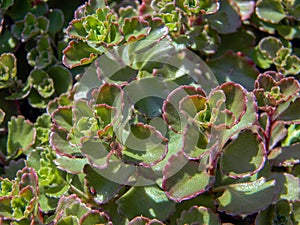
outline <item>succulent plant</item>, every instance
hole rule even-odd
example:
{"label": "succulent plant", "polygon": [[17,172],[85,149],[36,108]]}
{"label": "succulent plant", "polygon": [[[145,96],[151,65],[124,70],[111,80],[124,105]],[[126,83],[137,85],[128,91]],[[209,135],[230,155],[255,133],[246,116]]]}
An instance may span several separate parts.
{"label": "succulent plant", "polygon": [[16,84],[16,59],[14,55],[10,53],[3,53],[0,58],[1,77],[0,84],[0,89],[11,87]]}
{"label": "succulent plant", "polygon": [[212,225],[225,224],[298,224],[300,220],[299,177],[300,172],[299,59],[299,2],[272,0],[207,0],[203,1],[181,0],[106,1],[100,0],[74,1],[40,0],[1,0],[0,6],[0,224],[110,224],[208,224]]}

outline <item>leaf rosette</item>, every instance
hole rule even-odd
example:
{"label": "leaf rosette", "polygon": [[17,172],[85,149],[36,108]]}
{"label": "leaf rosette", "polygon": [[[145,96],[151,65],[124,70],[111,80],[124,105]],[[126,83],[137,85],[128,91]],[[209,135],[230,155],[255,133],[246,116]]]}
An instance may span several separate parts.
{"label": "leaf rosette", "polygon": [[[52,112],[52,119],[54,123],[50,137],[50,142],[59,155],[79,160],[83,157],[86,157],[91,165],[95,168],[106,171],[111,171],[115,164],[120,164],[126,167],[131,167],[136,170],[143,167],[147,168],[156,164],[165,157],[167,150],[167,139],[153,126],[139,122],[129,125],[131,134],[127,136],[119,133],[125,130],[116,128],[118,123],[117,110],[114,99],[125,98],[123,91],[119,85],[105,83],[99,88],[92,90],[91,94],[92,98],[89,100],[77,100],[72,107],[62,106]],[[67,169],[68,165],[60,164],[60,167]],[[82,166],[88,162],[84,161]]]}
{"label": "leaf rosette", "polygon": [[270,108],[276,109],[280,105],[288,104],[293,101],[299,96],[299,90],[300,86],[298,81],[293,77],[284,77],[281,73],[271,72],[266,72],[259,75],[255,82],[255,88],[253,92],[255,94],[259,108],[267,112]]}
{"label": "leaf rosette", "polygon": [[34,169],[26,167],[19,171],[18,171],[16,180],[12,181],[5,179],[1,179],[1,183],[0,206],[1,206],[0,215],[4,218],[13,221],[18,221],[27,222],[32,220],[30,219],[38,218],[39,211],[38,206],[38,198],[39,194],[38,181],[37,175]]}
{"label": "leaf rosette", "polygon": [[16,63],[16,59],[14,55],[10,53],[3,53],[0,57],[0,89],[11,87],[16,81],[16,76],[17,70]]}
{"label": "leaf rosette", "polygon": [[17,21],[13,26],[12,28],[12,32],[15,37],[23,42],[25,42],[39,35],[47,33],[49,26],[49,22],[46,17],[41,16],[37,17],[33,14],[30,12],[25,16],[24,20]]}
{"label": "leaf rosette", "polygon": [[[32,106],[36,108],[46,108],[48,103],[54,98],[59,95],[70,90],[72,85],[72,80],[70,71],[64,67],[59,65],[54,65],[45,70],[39,69],[35,69],[31,71],[26,81],[23,85],[21,89],[15,91],[11,96],[7,97],[7,99],[12,100],[23,99],[28,97],[29,103]],[[46,65],[43,63],[44,67]]]}
{"label": "leaf rosette", "polygon": [[92,209],[84,203],[75,195],[72,195],[68,196],[64,196],[60,199],[54,215],[53,221],[57,224],[79,224],[83,225],[94,224],[105,224],[112,225],[112,222],[110,220],[109,216],[105,213],[101,211],[93,209]]}
{"label": "leaf rosette", "polygon": [[[181,86],[170,93],[163,106],[163,116],[166,123],[175,131],[183,134],[185,151],[189,153],[190,157],[199,157],[205,150],[209,144],[212,133],[214,137],[218,132],[225,132],[238,125],[247,110],[247,106],[248,98],[246,90],[240,85],[229,82],[223,84],[212,90],[207,97],[205,93],[202,89],[189,86]],[[188,146],[195,141],[195,137],[198,137],[197,146],[196,150]],[[225,144],[226,140],[223,140],[221,145]],[[183,124],[182,121],[186,121]]]}
{"label": "leaf rosette", "polygon": [[123,44],[131,43],[144,38],[152,34],[152,38],[159,40],[167,35],[168,29],[164,25],[161,19],[152,17],[151,15],[139,16],[134,13],[129,17],[123,18],[122,14],[126,14],[125,9],[120,9],[119,15],[111,8],[102,4],[96,5],[94,1],[90,1],[78,8],[75,14],[77,16],[71,22],[67,29],[68,36],[73,39],[64,51],[63,61],[65,65],[71,68],[82,65],[88,64],[94,61],[96,57],[102,54],[114,46],[125,45]]}

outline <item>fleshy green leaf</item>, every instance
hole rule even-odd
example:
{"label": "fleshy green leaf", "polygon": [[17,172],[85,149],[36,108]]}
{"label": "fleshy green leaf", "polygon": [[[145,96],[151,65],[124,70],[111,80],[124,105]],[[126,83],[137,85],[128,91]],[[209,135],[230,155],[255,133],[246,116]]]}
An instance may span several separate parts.
{"label": "fleshy green leaf", "polygon": [[138,17],[134,17],[130,18],[125,18],[123,27],[122,28],[125,38],[126,41],[129,42],[133,42],[139,40],[148,35],[151,29],[146,21],[139,20]]}
{"label": "fleshy green leaf", "polygon": [[300,106],[300,98],[297,98],[297,99],[290,103],[288,107],[287,107],[285,111],[284,111],[279,115],[277,119],[280,120],[288,122],[299,121],[300,117],[299,113],[297,113]]}
{"label": "fleshy green leaf", "polygon": [[85,42],[79,41],[71,41],[63,52],[64,56],[63,57],[63,61],[64,65],[70,68],[75,68],[73,67],[89,64],[99,55],[101,54],[101,52],[91,47],[87,44]]}
{"label": "fleshy green leaf", "polygon": [[130,225],[163,225],[163,223],[155,219],[152,220],[145,217],[140,216],[142,217],[137,217],[132,220],[127,224]]}
{"label": "fleshy green leaf", "polygon": [[25,42],[40,34],[46,33],[48,30],[49,25],[49,21],[45,17],[39,16],[41,17],[36,17],[35,15],[30,12],[28,12],[23,21],[17,21],[12,27],[12,32],[16,38],[22,41],[23,42]]}
{"label": "fleshy green leaf", "polygon": [[36,47],[30,50],[30,51],[27,55],[27,59],[29,64],[33,67],[40,69],[42,69],[50,65],[54,60],[55,59],[53,51],[51,46],[50,41],[47,37],[42,37],[44,38],[39,39],[36,44]]}
{"label": "fleshy green leaf", "polygon": [[59,221],[63,220],[69,216],[73,216],[75,218],[79,219],[90,210],[84,203],[82,203],[80,199],[75,195],[71,195],[69,196],[63,196],[59,201],[58,205],[56,209],[54,221]]}
{"label": "fleshy green leaf", "polygon": [[269,161],[273,164],[275,165],[284,166],[292,165],[296,164],[300,162],[300,155],[299,151],[300,143],[289,146],[279,147],[272,150],[268,156]]}
{"label": "fleshy green leaf", "polygon": [[73,174],[82,173],[84,167],[88,162],[86,158],[70,158],[66,156],[57,156],[56,160],[55,158],[55,163],[58,167],[59,168],[63,170]]}
{"label": "fleshy green leaf", "polygon": [[146,166],[153,165],[162,160],[167,152],[167,147],[166,145],[167,139],[162,136],[155,128],[149,125],[145,125],[140,123],[135,125],[131,126],[131,131],[124,144],[125,148],[122,151],[122,157],[125,162]]}
{"label": "fleshy green leaf", "polygon": [[[205,192],[212,184],[214,180],[213,176],[209,175],[205,168],[203,169],[200,168],[200,163],[196,161],[189,161],[183,153],[179,151],[175,156],[171,156],[169,160],[169,164],[166,165],[163,172],[163,188],[170,199],[171,199],[177,202],[180,202],[198,195],[199,194]],[[203,160],[206,164],[206,157],[205,156],[199,161]]]}
{"label": "fleshy green leaf", "polygon": [[241,18],[243,21],[249,19],[254,11],[255,5],[255,1],[251,0],[234,0],[234,1],[237,5],[239,9],[239,13],[241,16]]}
{"label": "fleshy green leaf", "polygon": [[241,177],[250,176],[255,173],[259,171],[263,166],[266,159],[266,152],[264,148],[264,145],[260,137],[256,134],[250,131],[246,131],[238,134],[240,135],[228,145],[225,147],[224,152],[220,160],[220,167],[222,171],[232,177]]}
{"label": "fleshy green leaf", "polygon": [[227,81],[232,81],[238,83],[242,85],[249,90],[253,90],[253,84],[258,74],[258,72],[255,66],[251,60],[242,54],[229,52],[223,56],[219,58],[208,61],[207,64],[211,69],[220,83],[223,83]]}
{"label": "fleshy green leaf", "polygon": [[111,221],[110,223],[108,217],[104,212],[100,212],[97,210],[92,210],[83,215],[82,218],[80,220],[80,225],[84,225],[99,224],[103,224],[112,225]]}
{"label": "fleshy green leaf", "polygon": [[291,202],[298,201],[300,200],[300,181],[299,177],[296,177],[290,174],[286,173],[274,173],[271,175],[271,179],[275,179],[276,181],[276,185],[278,189],[278,194],[279,194],[278,198],[287,200]]}
{"label": "fleshy green leaf", "polygon": [[107,179],[101,175],[101,171],[91,167],[92,166],[87,165],[86,167],[85,165],[84,172],[86,173],[86,177],[85,178],[87,182],[89,188],[94,189],[92,190],[96,193],[95,199],[97,202],[104,203],[108,201],[116,195],[120,189],[121,189],[122,185],[114,182]]}
{"label": "fleshy green leaf", "polygon": [[[137,216],[142,215],[149,218],[155,218],[163,221],[163,220],[167,219],[174,209],[174,202],[170,201],[162,190],[160,190],[157,186],[151,185],[153,186],[134,186],[117,200],[118,207],[118,211],[122,214],[127,216],[127,218],[131,219]],[[136,196],[141,196],[137,199]]]}
{"label": "fleshy green leaf", "polygon": [[177,224],[179,225],[192,224],[196,223],[200,224],[213,225],[220,225],[221,223],[219,218],[217,214],[214,213],[211,209],[203,207],[204,206],[197,207],[199,206],[192,206],[188,211],[184,211],[181,215],[181,217],[177,220]]}
{"label": "fleshy green leaf", "polygon": [[64,16],[63,11],[62,11],[59,9],[51,9],[48,16],[49,22],[49,28],[48,30],[51,35],[53,35],[59,31],[62,27],[64,23]]}
{"label": "fleshy green leaf", "polygon": [[241,25],[241,19],[237,12],[237,7],[233,1],[225,0],[221,0],[220,3],[220,9],[216,13],[207,16],[208,22],[209,25],[214,29],[218,31],[218,33],[225,34],[232,33],[236,31]]}
{"label": "fleshy green leaf", "polygon": [[14,158],[18,156],[29,148],[30,148],[30,146],[34,144],[34,143],[36,132],[33,126],[29,121],[24,119],[24,118],[20,116],[16,118],[14,116],[8,124],[8,133],[7,150],[7,154],[8,152],[10,158]]}
{"label": "fleshy green leaf", "polygon": [[47,73],[53,80],[55,91],[57,95],[67,92],[71,89],[72,85],[72,77],[70,71],[64,67],[62,66],[57,65],[50,67],[47,71]]}
{"label": "fleshy green leaf", "polygon": [[279,23],[282,19],[286,17],[286,16],[283,5],[282,6],[281,1],[277,0],[259,0],[256,4],[256,8],[255,8],[257,16],[262,20],[267,22],[274,23]]}
{"label": "fleshy green leaf", "polygon": [[227,185],[229,186],[224,186],[225,191],[221,196],[217,198],[217,202],[219,205],[219,210],[224,211],[230,214],[252,214],[255,212],[260,211],[266,208],[270,204],[271,204],[275,197],[276,191],[275,180],[268,181],[263,177],[258,180],[246,183],[242,183]]}
{"label": "fleshy green leaf", "polygon": [[16,58],[12,53],[3,53],[0,57],[0,89],[10,87],[16,80],[17,69]]}

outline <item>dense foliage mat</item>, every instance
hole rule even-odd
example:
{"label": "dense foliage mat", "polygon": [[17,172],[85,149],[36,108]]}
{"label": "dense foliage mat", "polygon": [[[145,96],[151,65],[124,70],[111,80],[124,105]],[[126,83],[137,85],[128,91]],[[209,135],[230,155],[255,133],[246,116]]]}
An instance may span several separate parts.
{"label": "dense foliage mat", "polygon": [[216,225],[220,224],[293,225],[300,224],[300,86],[299,82],[300,66],[300,1],[268,0],[144,0],[140,1],[68,0],[0,0],[0,224],[56,224],[60,225],[127,224],[201,224]]}

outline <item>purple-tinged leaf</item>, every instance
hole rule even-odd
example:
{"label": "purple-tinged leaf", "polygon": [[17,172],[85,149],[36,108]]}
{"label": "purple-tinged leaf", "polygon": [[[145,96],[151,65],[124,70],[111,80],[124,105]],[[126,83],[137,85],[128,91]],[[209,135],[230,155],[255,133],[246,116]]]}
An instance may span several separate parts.
{"label": "purple-tinged leaf", "polygon": [[164,158],[167,153],[167,139],[160,134],[154,127],[140,123],[131,126],[131,131],[124,144],[124,149],[122,149],[122,158],[126,163],[148,167],[150,167],[156,164]]}
{"label": "purple-tinged leaf", "polygon": [[298,109],[299,111],[300,103],[300,98],[298,97],[295,101],[291,102],[287,108],[281,113],[279,115],[277,119],[280,120],[285,121],[283,122],[289,123],[298,122],[299,124],[300,115]]}
{"label": "purple-tinged leaf", "polygon": [[[81,141],[81,151],[88,159],[91,165],[92,165],[100,169],[105,168],[107,167],[109,159],[112,153],[110,153],[111,149],[109,139],[111,138],[105,134],[99,138],[88,137],[84,137]],[[111,128],[109,125],[109,130],[111,130]],[[105,140],[106,138],[106,141],[102,141],[101,139]]]}
{"label": "purple-tinged leaf", "polygon": [[27,187],[20,191],[19,196],[16,196],[12,198],[11,202],[11,206],[13,213],[12,212],[12,217],[17,220],[21,220],[29,217],[29,216],[33,209],[33,207],[32,203],[30,201],[33,197],[33,191],[31,187],[29,186],[27,186]]}
{"label": "purple-tinged leaf", "polygon": [[10,158],[14,158],[18,156],[28,149],[34,144],[36,133],[36,131],[31,122],[27,120],[23,117],[20,116],[16,118],[14,116],[8,124],[8,132],[7,151],[8,155]]}
{"label": "purple-tinged leaf", "polygon": [[69,68],[75,68],[73,67],[89,64],[95,60],[101,53],[100,51],[93,48],[86,43],[81,41],[71,41],[68,45],[66,49],[64,49],[63,53],[64,55],[62,60],[63,60],[64,65],[68,67]]}
{"label": "purple-tinged leaf", "polygon": [[286,136],[288,132],[286,128],[285,127],[284,123],[280,121],[277,121],[272,125],[271,130],[271,135],[269,141],[269,150],[273,149],[273,147],[275,147],[278,142],[282,140]]}
{"label": "purple-tinged leaf", "polygon": [[31,186],[33,189],[35,193],[35,195],[38,195],[38,177],[35,170],[34,169],[29,167],[26,167],[19,171],[18,170],[17,177],[18,185],[20,190],[28,186]]}
{"label": "purple-tinged leaf", "polygon": [[[154,218],[158,219],[162,221],[166,220],[169,216],[174,210],[175,203],[169,200],[165,194],[161,189],[154,185],[150,186],[135,186],[133,187],[116,201],[118,205],[118,210],[121,214],[126,216],[127,218],[132,219],[136,217],[141,215],[150,218]],[[139,196],[139,198],[136,197]]]}
{"label": "purple-tinged leaf", "polygon": [[54,111],[58,109],[60,107],[67,107],[65,106],[71,107],[73,104],[73,96],[69,93],[65,93],[63,94],[62,94],[58,97],[53,100],[51,100],[48,104],[47,109],[47,113],[50,115],[52,115]]}
{"label": "purple-tinged leaf", "polygon": [[202,131],[198,125],[194,123],[189,123],[191,124],[187,124],[183,134],[183,147],[182,149],[185,154],[191,159],[199,159],[203,153],[207,150],[209,138],[209,134]]}
{"label": "purple-tinged leaf", "polygon": [[213,195],[207,192],[206,192],[202,194],[201,194],[194,198],[176,204],[176,208],[175,212],[171,215],[170,220],[170,224],[176,224],[176,220],[179,218],[180,218],[182,212],[187,210],[194,206],[200,206],[212,209],[214,211],[216,211],[216,207],[214,202],[214,198]]}
{"label": "purple-tinged leaf", "polygon": [[205,96],[205,94],[203,90],[199,88],[196,89],[195,87],[183,85],[177,88],[170,93],[167,98],[164,102],[163,107],[163,117],[167,124],[171,126],[171,129],[175,131],[176,132],[182,132],[184,128],[183,126],[182,128],[183,119],[180,115],[179,102],[184,98],[191,95],[198,95]]}
{"label": "purple-tinged leaf", "polygon": [[95,195],[94,199],[101,204],[106,203],[118,194],[123,185],[121,184],[116,183],[108,179],[107,179],[101,175],[101,170],[92,167],[88,165],[84,166],[84,171],[86,175],[85,178],[87,182],[88,187],[93,194],[95,194]]}
{"label": "purple-tinged leaf", "polygon": [[116,99],[122,96],[120,96],[122,92],[121,87],[115,84],[104,83],[99,89],[92,92],[92,95],[95,100],[95,103],[98,104],[106,104],[109,106],[114,106]]}
{"label": "purple-tinged leaf", "polygon": [[84,167],[88,162],[86,158],[69,158],[71,157],[57,155],[57,157],[54,161],[54,162],[57,166],[59,168],[64,171],[67,171],[68,173],[75,174],[82,173]]}
{"label": "purple-tinged leaf", "polygon": [[80,99],[75,102],[74,101],[74,106],[72,109],[72,116],[74,121],[73,123],[78,125],[79,121],[84,117],[87,117],[87,119],[92,119],[90,118],[94,117],[94,112],[92,108],[91,104],[89,104],[89,102],[83,99]]}
{"label": "purple-tinged leaf", "polygon": [[163,225],[165,224],[160,221],[155,219],[151,219],[141,216],[139,217],[137,217],[132,220],[127,224],[129,225]]}
{"label": "purple-tinged leaf", "polygon": [[232,82],[228,82],[224,84],[222,84],[219,89],[218,87],[216,90],[220,89],[221,90],[222,90],[225,95],[226,99],[225,101],[226,109],[228,109],[233,115],[235,120],[234,125],[238,123],[241,119],[245,112],[247,108],[247,93],[245,89],[240,85]]}
{"label": "purple-tinged leaf", "polygon": [[215,225],[221,225],[221,223],[220,219],[217,214],[213,212],[210,208],[208,208],[201,206],[193,206],[187,211],[182,212],[181,217],[177,219],[177,225],[196,224]]}
{"label": "purple-tinged leaf", "polygon": [[240,52],[236,53],[230,52],[226,52],[222,57],[208,61],[207,64],[211,69],[220,83],[223,83],[227,81],[232,81],[240,84],[244,86],[248,90],[253,90],[253,84],[256,78],[259,73],[254,64],[251,60]]}
{"label": "purple-tinged leaf", "polygon": [[72,38],[76,38],[80,40],[83,40],[85,36],[86,38],[87,32],[83,25],[83,18],[79,19],[76,19],[72,20],[70,25],[68,26],[66,31],[69,37]]}
{"label": "purple-tinged leaf", "polygon": [[51,133],[49,139],[50,145],[58,154],[67,156],[72,157],[72,155],[80,154],[81,153],[79,147],[73,146],[69,143],[67,135],[69,135],[64,131],[60,130],[56,128],[54,128]]}
{"label": "purple-tinged leaf", "polygon": [[221,211],[225,211],[227,214],[238,215],[243,215],[241,214],[248,215],[260,211],[264,209],[274,201],[276,196],[276,191],[277,189],[275,185],[277,181],[273,180],[268,181],[263,177],[251,182],[240,183],[234,184],[227,185],[229,186],[218,187],[220,190],[224,188],[225,190],[221,196],[216,199],[216,203],[220,206],[217,208]]}
{"label": "purple-tinged leaf", "polygon": [[99,119],[100,127],[103,128],[112,122],[112,116],[113,118],[116,112],[116,109],[113,107],[109,106],[105,104],[98,104],[94,106],[95,111],[96,115]]}
{"label": "purple-tinged leaf", "polygon": [[181,152],[179,152],[175,155],[170,157],[169,162],[165,167],[163,173],[163,182],[162,186],[168,197],[174,201],[179,202],[188,199],[192,198],[204,192],[212,185],[214,181],[214,177],[209,174],[204,167],[203,171],[200,167],[202,158],[198,161],[191,161]]}
{"label": "purple-tinged leaf", "polygon": [[271,60],[276,57],[276,55],[277,51],[281,48],[283,48],[283,45],[280,39],[274,38],[276,37],[269,36],[260,40],[258,47],[262,54],[270,60]]}
{"label": "purple-tinged leaf", "polygon": [[73,195],[68,196],[64,196],[59,200],[58,205],[56,209],[55,216],[53,219],[53,222],[57,223],[58,222],[64,218],[68,216],[74,216],[76,219],[76,217],[79,219],[89,211],[90,211],[90,207],[89,209],[84,203],[83,204],[80,198],[73,194]]}
{"label": "purple-tinged leaf", "polygon": [[179,112],[183,114],[185,114],[192,118],[194,118],[198,112],[207,110],[207,98],[203,96],[199,95],[191,95],[184,97],[179,103]]}
{"label": "purple-tinged leaf", "polygon": [[226,174],[231,177],[237,178],[242,177],[247,177],[252,175],[262,169],[266,160],[266,151],[264,147],[264,144],[258,134],[254,133],[250,131],[245,131],[241,133],[240,132],[238,137],[226,146],[220,159],[220,167],[222,171]]}
{"label": "purple-tinged leaf", "polygon": [[[292,77],[284,78],[283,74],[274,72],[272,71],[268,71],[258,76],[255,82],[255,88],[254,93],[257,99],[258,105],[262,110],[266,110],[268,106],[277,106],[281,103],[290,103],[288,101],[298,95],[300,87],[299,83],[296,79]],[[279,111],[275,113],[276,117],[285,110],[288,105],[283,106],[282,104],[278,107],[285,107],[278,109]]]}
{"label": "purple-tinged leaf", "polygon": [[239,9],[239,13],[241,16],[242,21],[249,19],[254,11],[255,5],[255,1],[251,0],[234,0],[234,1],[237,5]]}
{"label": "purple-tinged leaf", "polygon": [[254,97],[252,93],[248,93],[247,95],[246,106],[246,110],[241,119],[237,124],[229,129],[221,130],[222,131],[217,131],[217,133],[219,137],[219,145],[221,149],[231,137],[242,130],[253,127],[253,126],[258,119],[257,116],[257,106],[255,102]]}
{"label": "purple-tinged leaf", "polygon": [[122,29],[124,35],[127,42],[134,42],[143,38],[147,36],[150,32],[151,28],[149,27],[147,22],[139,19],[138,17],[132,17],[130,18],[125,18],[124,23]]}
{"label": "purple-tinged leaf", "polygon": [[148,15],[147,14],[144,18],[144,20],[146,20],[151,28],[149,35],[147,36],[145,40],[154,41],[158,42],[159,41],[160,41],[168,35],[169,31],[168,27],[164,24],[161,18],[153,18],[152,16]]}
{"label": "purple-tinged leaf", "polygon": [[69,132],[71,129],[73,125],[73,120],[72,116],[73,116],[72,108],[70,107],[59,107],[58,109],[53,112],[51,116],[52,118],[53,123],[56,128],[62,130],[66,132]]}
{"label": "purple-tinged leaf", "polygon": [[110,222],[108,216],[103,212],[101,212],[97,210],[91,210],[82,216],[80,220],[80,225],[86,225],[97,224],[101,224],[112,225],[112,222]]}
{"label": "purple-tinged leaf", "polygon": [[273,149],[268,156],[268,160],[269,160],[271,164],[278,166],[289,166],[298,164],[300,161],[300,150],[299,152],[300,145],[299,143],[288,146],[280,147],[278,147]]}
{"label": "purple-tinged leaf", "polygon": [[91,14],[95,12],[97,9],[101,8],[105,8],[106,4],[106,1],[104,0],[90,0],[86,2],[84,8],[85,6],[85,10],[87,14]]}

